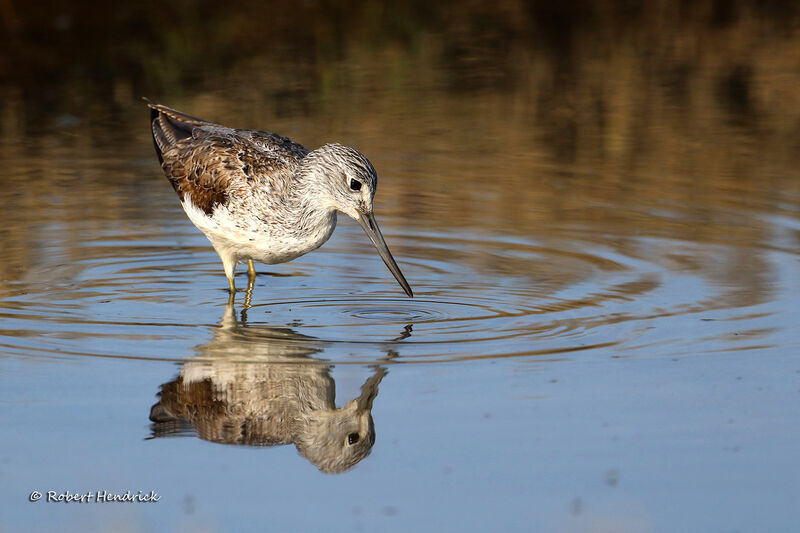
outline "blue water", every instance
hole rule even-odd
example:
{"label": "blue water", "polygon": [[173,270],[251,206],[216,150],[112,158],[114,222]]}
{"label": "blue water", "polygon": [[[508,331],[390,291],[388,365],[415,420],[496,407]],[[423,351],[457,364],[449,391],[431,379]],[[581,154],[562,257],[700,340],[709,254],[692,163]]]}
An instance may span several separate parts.
{"label": "blue water", "polygon": [[[51,531],[56,528],[114,531],[240,531],[257,524],[274,531],[351,530],[544,531],[791,531],[800,484],[797,460],[800,373],[795,354],[758,350],[696,357],[613,359],[613,352],[557,361],[531,359],[417,366],[391,365],[373,407],[377,439],[371,455],[351,471],[338,475],[322,475],[290,446],[263,448],[222,445],[191,438],[149,439],[148,414],[160,384],[178,373],[177,364],[88,358],[66,361],[5,360],[2,398],[7,424],[0,430],[3,442],[0,497],[6,503],[1,526],[4,531]],[[28,494],[33,490],[81,493],[102,490],[114,493],[155,491],[161,499],[155,503],[29,503]],[[357,383],[371,371],[359,366],[339,366],[332,371],[337,383]]]}

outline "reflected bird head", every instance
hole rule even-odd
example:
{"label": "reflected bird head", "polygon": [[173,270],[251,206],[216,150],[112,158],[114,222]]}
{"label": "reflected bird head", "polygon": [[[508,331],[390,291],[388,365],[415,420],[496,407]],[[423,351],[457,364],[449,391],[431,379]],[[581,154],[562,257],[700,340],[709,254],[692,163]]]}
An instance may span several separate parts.
{"label": "reflected bird head", "polygon": [[347,403],[344,407],[330,411],[319,411],[299,420],[295,432],[295,444],[299,452],[322,471],[328,473],[339,473],[351,468],[369,454],[376,440],[374,424],[371,414],[373,402],[378,393],[378,386],[386,373],[385,369],[378,367],[375,372],[362,386],[360,396]]}
{"label": "reflected bird head", "polygon": [[371,412],[358,409],[357,401],[353,400],[342,408],[334,411],[320,411],[314,412],[299,424],[295,434],[295,444],[299,452],[322,472],[329,473],[339,473],[351,468],[369,454],[375,442],[375,430]]}

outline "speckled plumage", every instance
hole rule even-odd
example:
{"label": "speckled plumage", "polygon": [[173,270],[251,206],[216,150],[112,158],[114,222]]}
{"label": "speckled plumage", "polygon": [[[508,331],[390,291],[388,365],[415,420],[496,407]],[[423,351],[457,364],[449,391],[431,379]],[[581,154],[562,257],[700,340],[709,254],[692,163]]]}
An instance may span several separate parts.
{"label": "speckled plumage", "polygon": [[411,296],[411,291],[386,247],[372,213],[372,204],[377,184],[377,175],[371,163],[357,150],[337,144],[327,144],[312,151],[278,134],[252,130],[233,129],[211,123],[158,104],[149,103],[153,141],[164,172],[177,193],[189,218],[209,239],[220,256],[232,290],[235,265],[245,260],[255,260],[269,264],[287,262],[319,247],[330,237],[336,225],[336,213],[340,210],[360,223],[405,291]]}

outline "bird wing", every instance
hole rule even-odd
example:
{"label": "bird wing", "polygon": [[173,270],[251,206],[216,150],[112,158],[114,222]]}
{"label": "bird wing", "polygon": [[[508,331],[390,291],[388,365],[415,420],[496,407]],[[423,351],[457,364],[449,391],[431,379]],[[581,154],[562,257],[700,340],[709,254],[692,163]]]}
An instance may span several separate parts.
{"label": "bird wing", "polygon": [[307,149],[285,137],[273,133],[251,130],[236,130],[199,119],[162,105],[149,103],[151,110],[151,129],[157,154],[167,177],[182,201],[189,194],[192,203],[211,216],[216,205],[227,205],[230,198],[249,193],[255,188],[266,188],[278,194],[287,188],[301,159],[308,153]]}

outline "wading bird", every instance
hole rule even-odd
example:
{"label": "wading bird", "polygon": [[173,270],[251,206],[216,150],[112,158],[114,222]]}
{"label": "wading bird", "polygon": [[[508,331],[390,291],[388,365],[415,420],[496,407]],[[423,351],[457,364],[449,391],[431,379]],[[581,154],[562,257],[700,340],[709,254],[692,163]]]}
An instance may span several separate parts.
{"label": "wading bird", "polygon": [[235,294],[234,273],[237,263],[248,261],[249,294],[255,279],[254,260],[269,264],[287,262],[316,249],[329,239],[336,225],[338,211],[359,222],[383,260],[408,296],[413,296],[411,289],[386,245],[373,213],[373,200],[377,186],[377,174],[368,159],[355,149],[334,143],[310,151],[284,136],[263,131],[234,129],[207,122],[162,105],[148,102],[153,140],[163,171],[177,193],[188,217],[207,237],[221,258],[231,294]]}

